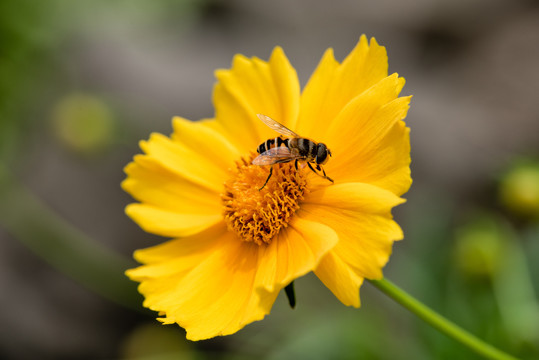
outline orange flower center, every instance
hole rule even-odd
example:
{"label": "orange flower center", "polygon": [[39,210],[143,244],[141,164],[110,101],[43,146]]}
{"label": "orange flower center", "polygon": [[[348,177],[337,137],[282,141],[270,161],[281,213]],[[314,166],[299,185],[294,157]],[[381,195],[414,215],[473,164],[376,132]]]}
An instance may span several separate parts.
{"label": "orange flower center", "polygon": [[230,231],[234,231],[243,241],[254,242],[259,245],[269,244],[282,228],[287,226],[305,194],[307,181],[303,170],[296,170],[293,162],[273,165],[273,173],[265,187],[261,189],[269,174],[270,166],[259,166],[250,164],[255,154],[251,155],[236,162],[236,167],[231,170],[231,176],[224,184],[225,190],[221,197],[224,208],[224,217]]}

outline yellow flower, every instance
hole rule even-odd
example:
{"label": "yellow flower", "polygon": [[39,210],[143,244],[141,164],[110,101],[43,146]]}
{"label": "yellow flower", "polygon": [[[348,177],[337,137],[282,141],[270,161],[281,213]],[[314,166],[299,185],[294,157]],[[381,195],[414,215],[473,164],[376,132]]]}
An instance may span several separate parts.
{"label": "yellow flower", "polygon": [[[139,202],[127,206],[126,213],[146,231],[174,239],[160,245],[136,251],[134,257],[144,265],[126,272],[131,279],[140,282],[139,290],[145,297],[144,305],[163,316],[158,319],[166,324],[177,323],[187,330],[187,339],[199,340],[233,333],[268,314],[280,290],[297,278],[313,271],[343,304],[360,307],[359,289],[364,279],[380,279],[394,241],[403,238],[402,230],[392,218],[391,209],[405,200],[399,198],[411,186],[409,131],[404,121],[411,97],[398,97],[405,81],[396,74],[389,76],[386,49],[363,35],[354,49],[341,64],[335,60],[331,48],[326,53],[301,94],[297,75],[280,47],[275,48],[268,62],[236,55],[230,70],[219,70],[215,73],[218,80],[214,90],[215,118],[193,122],[178,117],[173,120],[174,133],[169,137],[154,133],[140,145],[145,154],[136,156],[126,168],[127,177],[121,186]],[[257,114],[267,115],[301,135],[327,145],[333,155],[323,168],[334,184],[311,171],[308,166],[294,166],[294,162],[273,165],[273,176],[261,191],[271,166],[252,165],[259,144],[279,135],[257,118]]]}

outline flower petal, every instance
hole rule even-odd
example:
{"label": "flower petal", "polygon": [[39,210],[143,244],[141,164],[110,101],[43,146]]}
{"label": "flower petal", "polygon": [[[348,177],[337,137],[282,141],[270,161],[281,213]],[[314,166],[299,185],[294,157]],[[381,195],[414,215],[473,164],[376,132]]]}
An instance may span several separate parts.
{"label": "flower petal", "polygon": [[322,260],[316,269],[315,274],[324,284],[344,305],[358,307],[360,306],[359,289],[363,282],[363,277],[359,276],[338,254],[331,250]]}
{"label": "flower petal", "polygon": [[305,219],[299,216],[295,216],[289,227],[283,231],[267,246],[261,246],[259,250],[259,257],[260,261],[257,276],[255,283],[265,291],[270,293],[282,289],[295,279],[302,276],[315,269],[322,258],[327,252],[337,244],[338,240],[336,232],[329,227],[320,223]]}
{"label": "flower petal", "polygon": [[387,135],[374,147],[360,155],[354,163],[357,167],[353,165],[343,177],[342,181],[367,181],[372,184],[391,191],[397,195],[401,195],[408,191],[412,183],[410,167],[410,142],[409,135],[410,129],[401,121],[395,125]]}
{"label": "flower petal", "polygon": [[357,150],[349,149],[349,153],[345,152],[340,152],[332,158],[333,163],[328,163],[326,170],[336,182],[363,182],[375,185],[391,191],[397,195],[402,195],[408,190],[412,182],[410,175],[410,147],[409,130],[403,122],[399,121],[382,137],[363,147],[358,146]]}
{"label": "flower petal", "polygon": [[143,151],[158,162],[164,167],[178,175],[183,177],[194,183],[213,191],[220,192],[223,187],[223,183],[227,176],[226,168],[217,166],[196,152],[181,144],[176,143],[166,136],[157,133],[153,133],[148,141],[141,141],[140,146]]}
{"label": "flower petal", "polygon": [[227,170],[241,155],[238,149],[230,140],[226,138],[222,131],[217,130],[215,126],[217,122],[212,119],[201,120],[195,122],[179,117],[173,117],[173,124],[174,132],[171,137],[174,141],[187,147],[191,150],[198,153],[199,155],[212,162],[217,166]]}
{"label": "flower petal", "polygon": [[241,147],[242,152],[253,151],[262,141],[277,135],[259,120],[255,114],[263,114],[271,117],[286,126],[293,128],[297,119],[299,108],[299,82],[296,73],[280,47],[276,47],[273,52],[268,63],[257,58],[250,59],[240,55],[234,57],[232,69],[215,71],[218,82],[214,89],[214,103],[216,111],[216,118],[223,127],[234,143]]}
{"label": "flower petal", "polygon": [[133,196],[137,200],[143,203],[167,210],[182,212],[189,212],[195,214],[202,214],[217,213],[221,212],[220,201],[220,196],[217,192],[201,187],[164,167],[154,159],[147,155],[136,155],[133,162],[127,165],[124,170],[128,176],[121,184],[122,188]]}
{"label": "flower petal", "polygon": [[[330,186],[324,191],[307,198],[301,209],[312,217],[335,230],[339,238],[339,242],[330,252],[345,262],[358,276],[373,279],[382,277],[382,269],[389,259],[393,241],[403,239],[402,231],[396,222],[394,222],[388,209],[402,201],[387,191],[363,184],[346,184]],[[357,196],[351,195],[356,187]]]}
{"label": "flower petal", "polygon": [[[409,97],[403,98],[397,98],[405,83],[404,78],[399,78],[396,73],[386,77],[364,92],[357,96],[344,106],[328,127],[326,131],[326,139],[335,139],[335,142],[332,146],[337,151],[344,152],[366,146],[385,135],[393,126],[397,121],[402,120],[406,113],[410,99]],[[347,141],[345,142],[336,140],[342,139],[343,134],[347,135]]]}
{"label": "flower petal", "polygon": [[299,134],[321,141],[329,123],[336,117],[344,106],[355,97],[387,76],[388,67],[387,54],[385,48],[378,45],[374,38],[368,43],[367,38],[363,35],[354,49],[341,64],[334,60],[332,49],[327,50],[319,65],[311,77],[304,90],[301,97],[301,111],[297,129]]}
{"label": "flower petal", "polygon": [[409,136],[407,129],[402,121],[405,117],[409,106],[410,97],[397,97],[404,84],[404,80],[395,74],[385,78],[350,102],[339,114],[326,133],[326,143],[333,153],[332,161],[327,164],[326,169],[337,182],[359,182],[374,183],[400,195],[408,189],[411,183],[409,176],[410,153]]}
{"label": "flower petal", "polygon": [[[153,310],[163,313],[165,318],[160,320],[166,323],[177,323],[186,329],[188,340],[199,340],[234,333],[250,322],[261,319],[269,312],[278,292],[266,294],[266,298],[260,299],[258,294],[253,290],[253,282],[256,274],[258,246],[240,241],[223,226],[211,229],[207,233],[176,241],[167,245],[140,251],[137,256],[157,261],[155,265],[147,265],[128,271],[128,275],[133,279],[142,282],[138,289],[146,298],[144,305]],[[171,251],[175,254],[176,258],[170,255]],[[150,251],[149,256],[143,253]]]}
{"label": "flower petal", "polygon": [[393,207],[406,201],[389,191],[370,184],[360,183],[345,183],[322,187],[308,194],[302,204],[308,204],[333,207],[337,209],[349,210],[366,213],[379,214],[386,214],[390,212]]}
{"label": "flower petal", "polygon": [[140,146],[145,153],[170,171],[212,191],[219,192],[222,190],[223,183],[227,176],[227,170],[225,166],[220,167],[195,151],[182,144],[180,144],[161,134],[153,133],[148,141],[141,141]]}
{"label": "flower petal", "polygon": [[171,240],[155,246],[135,251],[134,256],[135,260],[148,266],[131,269],[126,272],[131,279],[137,281],[141,281],[147,278],[153,278],[171,275],[180,272],[184,272],[191,269],[214,251],[219,239],[226,231],[226,225],[221,222],[209,228],[203,232],[184,238]]}
{"label": "flower petal", "polygon": [[144,231],[158,235],[169,237],[181,237],[195,234],[223,220],[221,213],[206,214],[194,214],[187,209],[183,212],[172,211],[146,204],[136,203],[132,203],[127,206],[125,210],[127,215],[133,219]]}

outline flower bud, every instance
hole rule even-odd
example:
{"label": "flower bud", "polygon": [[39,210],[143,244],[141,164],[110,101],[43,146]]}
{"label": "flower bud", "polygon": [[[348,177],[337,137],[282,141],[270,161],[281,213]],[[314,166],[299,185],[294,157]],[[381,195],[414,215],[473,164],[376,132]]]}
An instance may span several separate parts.
{"label": "flower bud", "polygon": [[477,216],[466,224],[458,227],[455,236],[456,245],[455,250],[455,259],[458,267],[465,273],[472,276],[485,277],[491,276],[499,269],[504,252],[506,242],[509,235],[507,230],[501,226],[499,220],[488,214]]}
{"label": "flower bud", "polygon": [[83,153],[94,153],[103,149],[111,144],[114,133],[114,121],[112,112],[105,102],[97,97],[91,95],[79,94],[70,94],[59,101],[54,108],[52,116],[54,131],[59,140],[65,145],[72,150]]}
{"label": "flower bud", "polygon": [[501,180],[499,188],[499,199],[502,204],[511,211],[518,215],[530,218],[539,218],[539,162],[529,162],[518,164],[514,166],[505,174]]}

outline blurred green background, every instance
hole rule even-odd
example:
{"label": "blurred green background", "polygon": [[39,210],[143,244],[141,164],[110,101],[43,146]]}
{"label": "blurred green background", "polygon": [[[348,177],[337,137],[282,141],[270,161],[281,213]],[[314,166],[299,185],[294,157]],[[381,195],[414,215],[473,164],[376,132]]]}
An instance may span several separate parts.
{"label": "blurred green background", "polygon": [[385,271],[387,277],[428,305],[495,346],[523,358],[539,358],[539,110],[539,6],[532,0],[402,1],[315,1],[185,0],[50,1],[8,0],[0,1],[0,324],[0,358],[10,359],[477,359],[473,353],[427,326],[369,285],[362,286],[362,308],[345,308],[312,274],[296,281],[297,309],[289,310],[285,296],[280,295],[270,316],[234,335],[196,343],[186,342],[182,328],[161,326],[142,307],[134,286],[121,273],[132,265],[131,252],[164,240],[144,233],[122,213],[130,198],[121,191],[122,169],[138,151],[137,142],[155,131],[170,134],[172,115],[196,119],[213,116],[211,97],[215,68],[228,68],[235,53],[267,59],[274,45],[283,46],[304,85],[326,48],[333,47],[339,61],[351,50],[363,32],[388,48],[391,72],[397,72],[408,80],[403,93],[415,95],[407,121],[412,130],[412,166],[414,185],[395,214],[405,233],[405,240],[395,244],[392,258]]}

